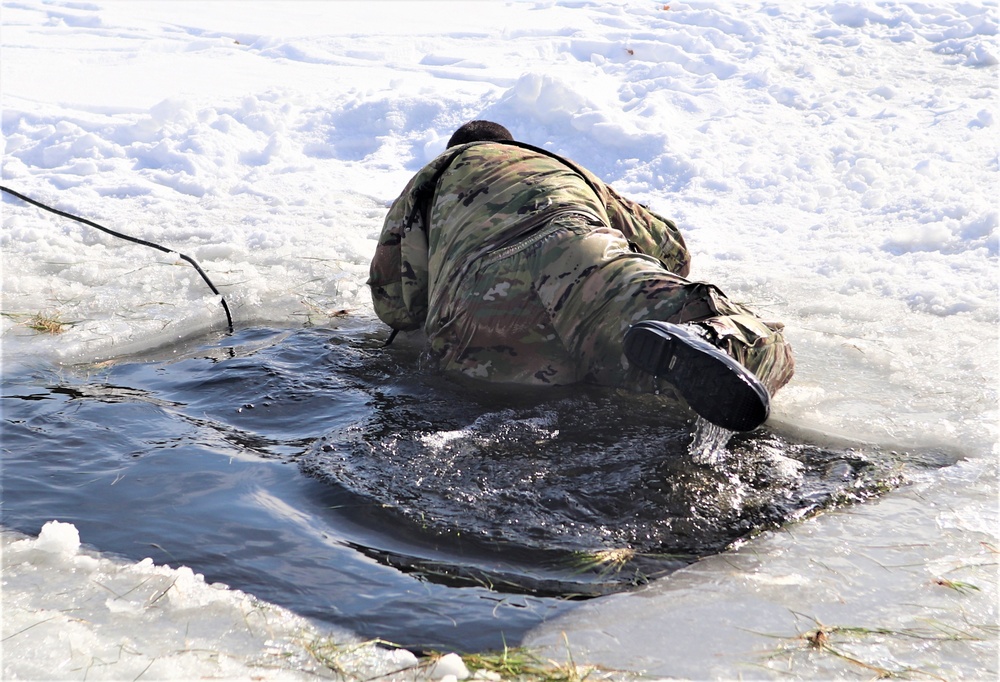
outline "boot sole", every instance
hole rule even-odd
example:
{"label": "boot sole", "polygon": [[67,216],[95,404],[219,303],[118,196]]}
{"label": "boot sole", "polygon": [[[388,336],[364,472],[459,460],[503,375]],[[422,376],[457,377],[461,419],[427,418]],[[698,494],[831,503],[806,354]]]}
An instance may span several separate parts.
{"label": "boot sole", "polygon": [[755,376],[727,354],[684,328],[670,323],[646,321],[631,326],[624,336],[624,352],[629,362],[646,372],[667,380],[677,389],[693,411],[708,421],[731,431],[750,431],[762,424],[769,417],[769,399],[767,391]]}

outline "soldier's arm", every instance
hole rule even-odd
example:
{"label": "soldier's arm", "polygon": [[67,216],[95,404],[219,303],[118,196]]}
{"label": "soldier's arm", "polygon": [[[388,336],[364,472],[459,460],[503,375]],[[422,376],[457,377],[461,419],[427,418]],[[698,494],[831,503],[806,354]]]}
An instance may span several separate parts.
{"label": "soldier's arm", "polygon": [[411,179],[399,197],[393,202],[385,219],[370,269],[368,284],[371,290],[374,309],[380,319],[394,329],[408,331],[420,328],[425,320],[428,301],[426,202],[433,193],[432,185],[438,176],[438,171],[447,160],[443,154],[426,166]]}
{"label": "soldier's arm", "polygon": [[409,310],[404,298],[402,245],[403,237],[402,226],[405,222],[405,192],[392,206],[386,218],[370,268],[370,276],[367,282],[371,291],[373,306],[378,317],[393,329],[408,331],[419,328],[423,322]]}

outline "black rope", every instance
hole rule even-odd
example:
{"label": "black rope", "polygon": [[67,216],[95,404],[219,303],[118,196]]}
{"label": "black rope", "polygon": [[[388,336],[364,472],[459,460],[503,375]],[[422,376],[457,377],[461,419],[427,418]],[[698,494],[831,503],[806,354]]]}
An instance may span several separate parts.
{"label": "black rope", "polygon": [[179,257],[193,266],[208,285],[212,292],[219,297],[227,318],[229,332],[233,333],[234,329],[233,320],[227,303],[225,299],[196,261],[190,257],[186,255],[154,243],[123,234],[81,217],[73,215],[49,206],[28,197],[5,186],[0,185],[1,190],[25,202],[55,214],[81,223],[97,229],[113,236],[141,245],[156,249],[166,253],[174,253]]}

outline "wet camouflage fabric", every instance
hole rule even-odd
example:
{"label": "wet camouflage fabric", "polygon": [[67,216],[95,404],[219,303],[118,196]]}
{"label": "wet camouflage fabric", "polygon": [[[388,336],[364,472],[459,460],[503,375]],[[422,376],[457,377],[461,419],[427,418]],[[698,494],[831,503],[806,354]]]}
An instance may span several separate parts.
{"label": "wet camouflage fabric", "polygon": [[431,355],[442,369],[492,381],[534,384],[566,384],[585,382],[652,390],[652,378],[630,367],[622,352],[622,336],[630,324],[645,319],[701,323],[710,339],[754,372],[772,393],[790,380],[795,363],[777,325],[767,325],[747,309],[732,302],[715,286],[686,279],[691,258],[674,223],[617,194],[584,169],[534,149],[500,143],[475,143],[445,152],[417,174],[389,210],[371,268],[369,283],[377,316],[396,330],[424,330]]}

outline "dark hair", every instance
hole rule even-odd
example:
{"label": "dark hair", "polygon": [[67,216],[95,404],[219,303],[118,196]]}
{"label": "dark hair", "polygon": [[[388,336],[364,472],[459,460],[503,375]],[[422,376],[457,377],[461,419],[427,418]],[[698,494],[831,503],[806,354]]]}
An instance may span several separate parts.
{"label": "dark hair", "polygon": [[447,147],[481,141],[513,141],[513,137],[507,128],[500,124],[485,120],[474,120],[464,124],[456,130],[447,143]]}

